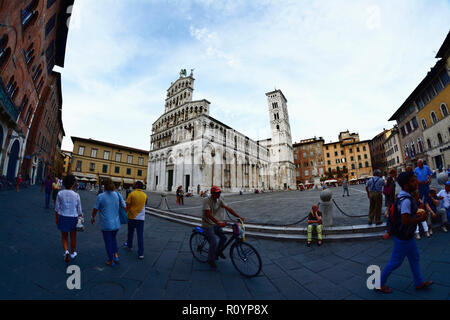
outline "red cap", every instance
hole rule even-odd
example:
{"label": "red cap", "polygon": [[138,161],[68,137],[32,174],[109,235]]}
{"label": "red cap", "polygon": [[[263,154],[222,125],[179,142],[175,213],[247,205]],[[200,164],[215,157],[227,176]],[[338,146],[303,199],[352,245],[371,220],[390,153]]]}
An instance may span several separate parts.
{"label": "red cap", "polygon": [[217,186],[212,186],[210,192],[213,193],[221,193],[221,189]]}

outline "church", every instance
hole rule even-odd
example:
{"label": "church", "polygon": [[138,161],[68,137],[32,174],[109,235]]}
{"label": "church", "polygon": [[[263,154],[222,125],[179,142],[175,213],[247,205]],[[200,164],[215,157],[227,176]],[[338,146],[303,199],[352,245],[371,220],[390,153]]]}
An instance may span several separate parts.
{"label": "church", "polygon": [[207,190],[214,185],[218,186],[225,192],[252,192],[256,190],[285,190],[296,187],[292,140],[286,99],[280,89],[267,93],[266,92],[272,137],[265,140],[255,141],[210,116],[210,103],[207,99],[193,100],[194,83],[193,70],[189,76],[184,68],[180,73],[180,77],[168,87],[165,103],[165,111],[152,125],[151,145],[149,155],[147,182],[147,191],[175,192],[179,185],[187,192],[197,193],[201,190]]}

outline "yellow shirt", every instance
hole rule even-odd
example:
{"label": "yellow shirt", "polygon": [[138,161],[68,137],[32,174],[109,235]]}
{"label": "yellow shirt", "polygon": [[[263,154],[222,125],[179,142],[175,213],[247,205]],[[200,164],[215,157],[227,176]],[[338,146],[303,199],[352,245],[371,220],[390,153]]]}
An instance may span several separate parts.
{"label": "yellow shirt", "polygon": [[[133,220],[137,218],[139,214],[139,216],[144,215],[145,217],[145,206],[147,199],[147,195],[141,190],[143,189],[136,189],[128,195],[128,197],[126,201],[126,203],[128,210],[128,218]],[[138,220],[144,220],[143,217],[139,217],[140,219]]]}

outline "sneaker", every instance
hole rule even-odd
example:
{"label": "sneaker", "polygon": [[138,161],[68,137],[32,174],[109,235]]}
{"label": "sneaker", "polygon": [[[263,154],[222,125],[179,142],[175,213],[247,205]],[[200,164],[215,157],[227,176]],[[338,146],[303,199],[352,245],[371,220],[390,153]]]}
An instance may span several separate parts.
{"label": "sneaker", "polygon": [[143,260],[144,258],[143,254],[142,256],[138,256],[138,259]]}
{"label": "sneaker", "polygon": [[429,234],[432,235],[433,233],[431,228],[429,228]]}
{"label": "sneaker", "polygon": [[430,233],[428,230],[426,233],[426,237],[429,238],[430,238]]}
{"label": "sneaker", "polygon": [[431,281],[426,281],[421,284],[422,285],[416,286],[417,291],[418,290],[424,289],[432,285],[434,283]]}
{"label": "sneaker", "polygon": [[77,252],[75,250],[71,255],[70,253],[70,258],[73,259],[77,256]]}
{"label": "sneaker", "polygon": [[416,232],[415,236],[417,240],[420,240],[421,238],[418,232],[417,234]]}
{"label": "sneaker", "polygon": [[375,289],[375,291],[383,293],[392,293],[392,289],[386,286],[383,286],[378,289]]}
{"label": "sneaker", "polygon": [[448,231],[446,227],[447,226],[442,226],[442,230],[447,233]]}
{"label": "sneaker", "polygon": [[212,269],[217,269],[217,267],[214,261],[208,261],[208,263]]}
{"label": "sneaker", "polygon": [[115,266],[115,262],[113,261],[107,261],[106,264],[107,265],[112,267]]}
{"label": "sneaker", "polygon": [[64,260],[67,264],[68,263],[70,258],[70,254],[69,251],[65,251],[64,256]]}
{"label": "sneaker", "polygon": [[113,258],[113,260],[115,263],[119,263],[119,258],[118,254],[115,254]]}

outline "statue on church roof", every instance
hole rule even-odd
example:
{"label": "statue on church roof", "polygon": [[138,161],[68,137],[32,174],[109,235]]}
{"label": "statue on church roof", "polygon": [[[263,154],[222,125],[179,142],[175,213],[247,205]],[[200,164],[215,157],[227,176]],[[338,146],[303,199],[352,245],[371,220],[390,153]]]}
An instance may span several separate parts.
{"label": "statue on church roof", "polygon": [[181,69],[180,74],[180,78],[184,76],[185,78],[187,76],[187,72],[186,69]]}

